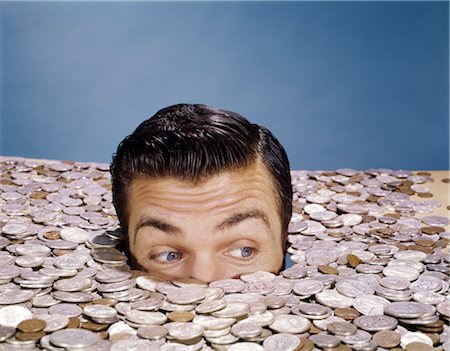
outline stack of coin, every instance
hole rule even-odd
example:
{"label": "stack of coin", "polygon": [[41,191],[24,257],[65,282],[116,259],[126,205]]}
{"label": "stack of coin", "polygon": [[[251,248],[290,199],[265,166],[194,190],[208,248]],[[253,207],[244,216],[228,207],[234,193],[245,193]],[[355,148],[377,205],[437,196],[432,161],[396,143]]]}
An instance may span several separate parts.
{"label": "stack of coin", "polygon": [[[433,212],[443,204],[433,200],[428,183],[433,181],[428,173],[379,169],[361,171],[342,169],[334,171],[293,171],[294,212],[289,228],[289,253],[294,264],[279,274],[256,272],[243,275],[238,279],[224,279],[210,283],[188,280],[166,282],[130,268],[123,252],[123,238],[111,201],[109,167],[103,164],[29,160],[17,158],[0,158],[0,351],[13,349],[84,350],[287,350],[350,350],[403,349],[407,350],[450,349],[448,323],[450,319],[448,233],[449,219]],[[414,193],[422,199],[412,200]]]}

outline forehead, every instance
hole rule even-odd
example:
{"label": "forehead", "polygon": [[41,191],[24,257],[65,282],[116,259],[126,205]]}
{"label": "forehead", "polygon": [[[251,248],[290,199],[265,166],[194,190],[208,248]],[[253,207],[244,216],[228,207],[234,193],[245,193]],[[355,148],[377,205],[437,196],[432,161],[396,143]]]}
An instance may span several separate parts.
{"label": "forehead", "polygon": [[217,209],[225,209],[233,204],[249,202],[271,207],[276,206],[278,197],[271,176],[262,162],[258,161],[250,166],[233,170],[221,172],[199,183],[193,183],[172,177],[154,178],[138,178],[133,181],[129,189],[129,210],[131,214],[139,209],[144,204],[170,208],[181,211],[186,210],[198,212]]}

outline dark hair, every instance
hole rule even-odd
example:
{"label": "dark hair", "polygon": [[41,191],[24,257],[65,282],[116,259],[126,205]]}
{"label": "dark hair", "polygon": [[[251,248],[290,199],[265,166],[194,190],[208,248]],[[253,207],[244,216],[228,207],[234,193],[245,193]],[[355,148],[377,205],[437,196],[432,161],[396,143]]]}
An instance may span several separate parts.
{"label": "dark hair", "polygon": [[260,158],[272,176],[284,235],[287,229],[292,213],[292,189],[289,163],[285,150],[276,138],[265,128],[256,124],[252,124],[242,116],[236,113],[200,104],[178,104],[160,110],[152,117],[141,123],[132,134],[126,137],[119,145],[117,151],[113,156],[111,166],[113,200],[119,221],[125,234],[128,233],[127,190],[133,180],[139,178],[164,177],[174,177],[195,183],[200,182],[223,171],[249,166]]}

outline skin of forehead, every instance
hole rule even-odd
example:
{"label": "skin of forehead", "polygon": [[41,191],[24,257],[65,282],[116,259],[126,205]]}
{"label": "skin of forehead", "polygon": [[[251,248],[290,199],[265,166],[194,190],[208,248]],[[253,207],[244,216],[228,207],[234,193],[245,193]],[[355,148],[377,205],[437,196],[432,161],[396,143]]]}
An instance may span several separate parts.
{"label": "skin of forehead", "polygon": [[186,214],[194,216],[200,221],[211,216],[211,214],[218,215],[225,213],[233,213],[240,210],[244,211],[247,209],[235,206],[252,201],[253,207],[255,203],[259,208],[266,212],[270,219],[276,219],[277,232],[281,233],[281,220],[278,208],[277,198],[271,176],[264,165],[257,161],[254,165],[244,168],[225,172],[215,175],[203,182],[194,184],[174,178],[162,178],[138,179],[134,180],[130,187],[129,206],[129,226],[130,248],[135,236],[135,228],[141,216],[145,213],[144,206],[150,206],[154,212],[162,217],[171,216],[167,219],[172,223],[178,220],[182,220]]}

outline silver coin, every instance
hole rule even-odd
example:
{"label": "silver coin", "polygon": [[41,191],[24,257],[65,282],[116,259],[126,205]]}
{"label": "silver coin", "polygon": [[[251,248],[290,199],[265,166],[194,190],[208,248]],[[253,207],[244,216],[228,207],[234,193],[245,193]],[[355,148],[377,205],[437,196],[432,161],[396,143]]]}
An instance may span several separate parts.
{"label": "silver coin", "polygon": [[280,315],[275,318],[274,322],[270,326],[270,328],[275,331],[281,333],[287,333],[298,334],[303,333],[309,329],[311,325],[310,321],[303,317],[291,315]]}
{"label": "silver coin", "polygon": [[156,325],[146,325],[148,326],[143,326],[138,329],[137,331],[137,335],[143,339],[158,340],[163,338],[168,334],[168,330],[164,326]]}
{"label": "silver coin", "polygon": [[116,317],[117,316],[117,312],[118,311],[113,308],[108,306],[100,305],[92,304],[94,305],[88,305],[83,308],[83,312],[86,316],[101,319],[111,319]]}
{"label": "silver coin", "polygon": [[262,333],[262,328],[258,323],[252,322],[247,322],[244,320],[234,324],[231,328],[231,333],[237,337],[244,339],[252,337],[256,337]]}
{"label": "silver coin", "polygon": [[164,325],[168,330],[170,336],[178,340],[189,340],[201,336],[204,330],[204,327],[198,324],[190,322],[172,322]]}
{"label": "silver coin", "polygon": [[73,349],[80,349],[93,346],[99,341],[98,337],[94,332],[86,330],[80,329],[66,329],[53,332],[50,336],[50,343],[56,346]]}
{"label": "silver coin", "polygon": [[16,328],[12,327],[4,326],[0,326],[0,342],[2,342],[11,337],[16,333]]}
{"label": "silver coin", "polygon": [[77,305],[66,303],[59,303],[61,304],[54,305],[49,308],[48,311],[49,314],[54,314],[63,315],[67,317],[77,317],[81,315],[82,313],[82,309]]}
{"label": "silver coin", "polygon": [[253,342],[238,342],[236,343],[235,343],[228,348],[227,351],[263,351],[265,350],[262,346],[257,343]]}
{"label": "silver coin", "polygon": [[153,351],[160,350],[159,346],[153,345],[148,341],[146,340],[122,340],[117,342],[112,345],[110,350],[113,351],[128,351],[132,350],[139,351]]}
{"label": "silver coin", "polygon": [[415,318],[423,316],[426,312],[426,308],[423,304],[416,302],[394,302],[384,306],[384,312],[389,315],[400,318]]}
{"label": "silver coin", "polygon": [[300,281],[299,281],[295,284],[293,289],[296,294],[298,295],[307,296],[316,294],[322,291],[324,287],[322,283],[320,281],[309,279],[305,279]]}
{"label": "silver coin", "polygon": [[389,316],[379,315],[371,315],[369,316],[361,316],[356,318],[353,322],[357,327],[362,329],[366,331],[373,331],[388,330],[393,329],[397,326],[398,322],[395,318]]}
{"label": "silver coin", "polygon": [[317,335],[312,335],[308,338],[315,343],[315,345],[321,348],[331,348],[336,347],[340,344],[340,340],[336,337],[332,335],[326,334],[315,334]]}
{"label": "silver coin", "polygon": [[17,304],[25,302],[29,300],[35,295],[35,291],[25,290],[15,290],[13,291],[6,291],[0,292],[0,305],[10,305]]}
{"label": "silver coin", "polygon": [[16,328],[19,323],[25,320],[33,318],[32,312],[28,309],[22,306],[8,306],[0,308],[0,326],[8,327],[12,327]]}
{"label": "silver coin", "polygon": [[44,330],[46,332],[52,332],[65,328],[69,323],[69,318],[63,315],[53,314],[39,314],[39,319],[43,320],[46,322],[46,326]]}
{"label": "silver coin", "polygon": [[191,286],[193,287],[188,287],[180,288],[172,290],[167,293],[166,297],[168,301],[177,304],[189,304],[197,302],[205,298],[205,288],[201,287],[197,287]]}
{"label": "silver coin", "polygon": [[301,345],[301,340],[296,336],[291,334],[283,333],[279,333],[270,336],[265,339],[263,343],[263,347],[268,351],[293,351],[298,349]]}
{"label": "silver coin", "polygon": [[345,336],[354,335],[357,331],[357,327],[353,324],[346,322],[334,322],[327,325],[327,330],[333,334],[336,335]]}

